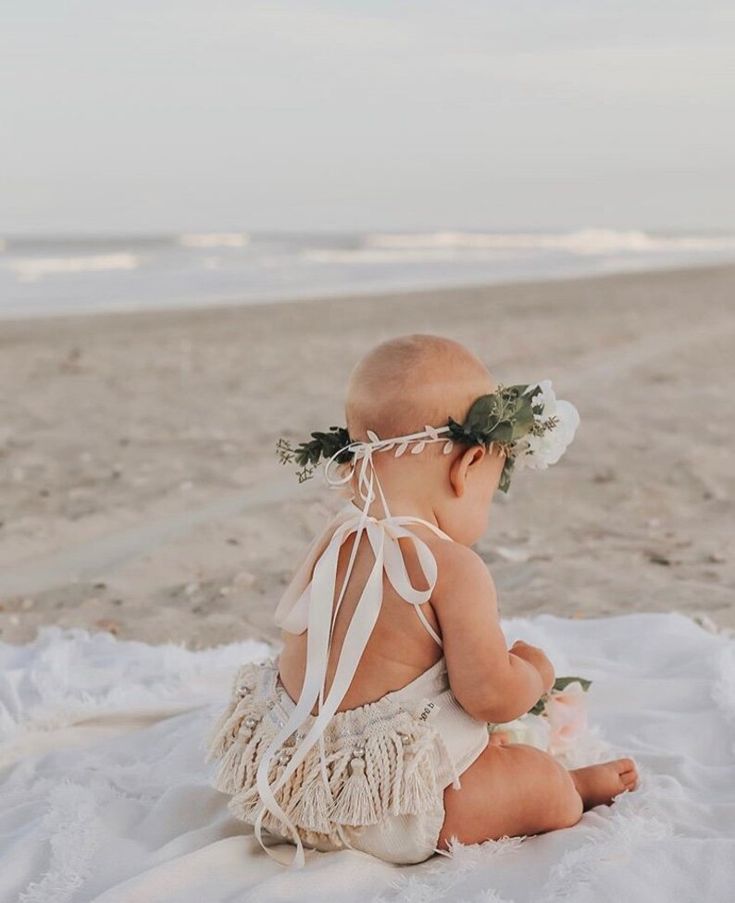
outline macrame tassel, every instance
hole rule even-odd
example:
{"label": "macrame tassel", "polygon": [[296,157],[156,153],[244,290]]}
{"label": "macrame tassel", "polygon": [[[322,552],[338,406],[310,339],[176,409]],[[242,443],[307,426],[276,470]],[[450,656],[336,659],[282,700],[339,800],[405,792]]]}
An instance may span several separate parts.
{"label": "macrame tassel", "polygon": [[379,820],[366,774],[364,750],[360,749],[354,751],[353,757],[350,762],[350,773],[336,801],[331,814],[332,820],[342,825],[359,826],[374,824]]}
{"label": "macrame tassel", "polygon": [[207,761],[222,757],[237,740],[243,727],[243,723],[254,714],[256,706],[251,694],[257,684],[252,665],[248,664],[240,670],[236,676],[231,699],[223,715],[221,716],[211,734],[208,746]]}
{"label": "macrame tassel", "polygon": [[236,740],[222,757],[215,783],[216,788],[225,793],[236,793],[254,783],[257,769],[262,754],[272,735],[272,730],[266,724],[258,712],[245,718]]}
{"label": "macrame tassel", "polygon": [[[301,789],[303,785],[306,772],[304,761],[297,766],[297,768],[276,795],[279,804],[284,812],[288,812],[295,807],[296,802],[300,796]],[[279,779],[284,769],[279,767],[278,772]]]}
{"label": "macrame tassel", "polygon": [[233,794],[243,789],[248,783],[248,765],[252,758],[248,750],[249,742],[249,737],[240,737],[237,742],[230,747],[223,759],[217,773],[215,785],[221,792]]}
{"label": "macrame tassel", "polygon": [[237,818],[250,824],[254,823],[262,806],[259,796],[255,787],[250,787],[242,791],[233,795],[228,804],[229,811]]}
{"label": "macrame tassel", "polygon": [[389,781],[389,812],[395,815],[400,814],[401,799],[403,784],[404,754],[404,735],[400,733],[392,733],[389,737],[391,747],[389,757],[390,766]]}
{"label": "macrame tassel", "polygon": [[224,756],[228,751],[244,734],[248,734],[252,731],[252,727],[248,728],[245,723],[257,717],[253,705],[249,700],[243,699],[240,704],[231,708],[226,718],[221,720],[220,723],[212,734],[209,746],[207,760],[209,761]]}
{"label": "macrame tassel", "polygon": [[[259,814],[264,807],[255,783],[255,767],[252,771],[252,780],[238,793],[234,795],[229,805],[230,811],[239,818],[251,824],[255,822]],[[286,829],[280,818],[269,812],[265,812],[262,822],[263,827],[286,837]],[[274,794],[277,804],[286,812],[293,795],[293,785],[288,783],[278,789]],[[274,785],[281,777],[286,767],[288,760],[285,756],[279,759],[274,760],[269,769],[269,784]]]}
{"label": "macrame tassel", "polygon": [[316,768],[303,785],[289,814],[295,824],[299,827],[319,833],[329,833],[332,829],[329,819],[329,813],[332,803],[317,763]]}
{"label": "macrame tassel", "polygon": [[225,754],[234,741],[236,736],[231,723],[235,706],[229,706],[225,712],[217,722],[208,739],[206,761],[208,762],[221,757]]}
{"label": "macrame tassel", "polygon": [[288,814],[295,825],[308,831],[314,831],[320,834],[329,834],[334,827],[329,821],[329,809],[332,803],[331,792],[331,778],[327,764],[327,772],[330,782],[330,789],[324,786],[317,750],[312,750],[302,763],[303,770],[298,768],[293,778],[299,778],[295,785],[289,804]]}
{"label": "macrame tassel", "polygon": [[399,808],[400,814],[420,814],[431,810],[436,804],[437,793],[435,776],[428,750],[424,749],[414,749],[404,748],[403,765],[403,777],[400,795]]}
{"label": "macrame tassel", "polygon": [[[310,751],[286,783],[275,792],[276,800],[303,838],[309,836],[318,841],[326,837],[337,843],[346,827],[356,828],[377,823],[390,814],[419,814],[434,810],[442,800],[435,773],[438,734],[406,712],[376,702],[361,717],[361,722],[355,726],[341,713],[335,716],[335,727],[326,745],[325,775],[316,749]],[[236,680],[232,699],[213,736],[210,747],[210,758],[220,759],[215,787],[231,795],[230,810],[236,817],[253,824],[264,807],[256,786],[257,768],[278,727],[269,714],[273,697],[253,692],[260,679],[244,670]],[[272,760],[269,772],[269,784],[274,787],[293,754],[293,747],[286,743]],[[280,835],[286,828],[273,813],[263,812],[263,827]],[[363,723],[380,726],[363,732],[363,745],[352,746]],[[350,742],[341,738],[352,737]]]}
{"label": "macrame tassel", "polygon": [[[287,811],[289,802],[293,795],[292,791],[293,783],[289,784],[287,783],[274,792],[274,796],[278,805],[284,812]],[[288,830],[279,817],[272,814],[268,813],[263,822],[265,827],[268,827],[284,836],[288,836]],[[276,760],[275,770],[272,766],[270,770],[269,782],[272,787],[279,781],[282,776],[287,764],[288,759]]]}
{"label": "macrame tassel", "polygon": [[394,748],[389,735],[381,733],[367,738],[365,745],[365,772],[371,791],[377,817],[379,821],[388,814],[390,808],[392,776],[395,770],[394,757]]}

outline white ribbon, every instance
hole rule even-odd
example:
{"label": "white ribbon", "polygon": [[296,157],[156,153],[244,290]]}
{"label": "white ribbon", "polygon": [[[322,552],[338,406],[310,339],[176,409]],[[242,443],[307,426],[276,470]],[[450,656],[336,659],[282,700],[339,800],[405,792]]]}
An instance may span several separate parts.
{"label": "white ribbon", "polygon": [[[324,754],[323,733],[345,696],[376,623],[382,606],[384,572],[397,594],[414,607],[424,627],[441,647],[441,639],[429,622],[420,606],[429,601],[437,580],[437,563],[427,544],[412,532],[410,525],[424,525],[443,538],[450,538],[435,525],[415,516],[391,516],[372,462],[372,448],[366,443],[360,458],[351,460],[348,474],[331,485],[343,485],[351,479],[359,460],[358,491],[365,502],[362,511],[350,501],[312,546],[305,561],[283,597],[276,613],[276,621],[287,631],[297,633],[307,630],[306,669],[301,693],[284,725],[278,730],[262,756],[256,775],[256,785],[263,806],[255,822],[255,833],[262,846],[262,821],[266,811],[277,817],[297,845],[292,864],[300,866],[305,862],[303,846],[296,827],[277,802],[275,794],[290,778],[315,744],[319,741],[322,777],[329,792]],[[367,537],[374,556],[374,562],[347,629],[328,693],[325,686],[332,637],[337,615],[343,601],[362,536]],[[316,705],[317,713],[303,740],[290,750],[291,756],[283,771],[273,784],[268,783],[271,764],[283,745],[305,722]],[[419,590],[411,584],[398,539],[412,541],[427,588]],[[355,538],[340,591],[335,601],[338,562],[341,546],[354,534]],[[380,519],[368,515],[377,487],[386,516]]]}

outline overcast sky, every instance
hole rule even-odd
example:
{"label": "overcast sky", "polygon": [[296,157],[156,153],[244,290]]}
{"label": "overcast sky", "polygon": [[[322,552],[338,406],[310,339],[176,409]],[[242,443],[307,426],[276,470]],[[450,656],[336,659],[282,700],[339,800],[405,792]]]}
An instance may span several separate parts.
{"label": "overcast sky", "polygon": [[301,229],[572,228],[584,226],[735,229],[735,8],[730,0],[506,0],[362,0],[267,0],[1,0],[0,13],[0,233],[236,229]]}

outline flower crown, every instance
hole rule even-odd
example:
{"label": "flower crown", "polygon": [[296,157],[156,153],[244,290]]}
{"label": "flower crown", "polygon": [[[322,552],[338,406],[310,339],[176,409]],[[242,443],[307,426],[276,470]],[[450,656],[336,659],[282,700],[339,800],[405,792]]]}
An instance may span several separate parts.
{"label": "flower crown", "polygon": [[328,482],[330,465],[354,462],[373,452],[394,450],[394,457],[400,457],[410,448],[411,455],[421,453],[427,444],[443,443],[443,453],[450,454],[455,444],[497,446],[506,455],[498,489],[507,492],[514,467],[542,470],[557,462],[573,439],[579,422],[579,414],[572,403],[557,399],[549,379],[536,384],[499,385],[494,393],[479,396],[472,404],[462,424],[449,417],[446,425],[438,427],[426,425],[423,431],[401,436],[381,439],[373,430],[367,430],[368,442],[352,440],[345,427],[331,426],[327,432],[311,432],[311,439],[295,446],[281,437],[275,447],[282,464],[295,463],[301,468],[297,473],[300,484],[311,477],[322,458]]}

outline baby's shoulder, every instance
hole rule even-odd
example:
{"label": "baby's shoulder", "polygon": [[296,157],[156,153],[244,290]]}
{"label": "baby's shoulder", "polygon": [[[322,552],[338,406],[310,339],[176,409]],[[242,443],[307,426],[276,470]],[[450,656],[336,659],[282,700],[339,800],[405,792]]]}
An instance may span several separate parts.
{"label": "baby's shoulder", "polygon": [[432,602],[440,602],[444,599],[455,597],[460,593],[466,597],[474,595],[495,595],[495,586],[490,572],[485,562],[478,553],[469,547],[450,540],[444,540],[437,537],[430,547],[437,564],[437,578]]}

